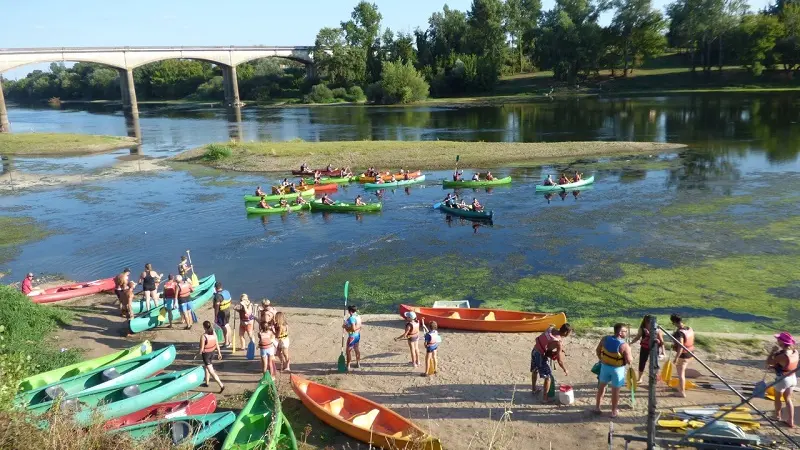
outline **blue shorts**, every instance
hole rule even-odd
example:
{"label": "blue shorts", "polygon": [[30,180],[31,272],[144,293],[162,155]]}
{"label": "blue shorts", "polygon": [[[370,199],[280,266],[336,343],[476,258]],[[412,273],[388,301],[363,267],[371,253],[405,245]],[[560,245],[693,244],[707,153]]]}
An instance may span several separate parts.
{"label": "blue shorts", "polygon": [[173,309],[174,307],[173,308],[174,299],[170,298],[166,298],[168,299],[165,299],[164,304],[165,307],[168,311]]}
{"label": "blue shorts", "polygon": [[349,348],[353,348],[359,344],[360,340],[360,333],[356,333],[358,334],[349,335],[348,339],[347,340],[347,347]]}
{"label": "blue shorts", "polygon": [[191,303],[189,302],[181,304],[179,303],[178,307],[180,312],[184,312],[189,311],[193,308],[191,308]]}
{"label": "blue shorts", "polygon": [[436,350],[437,350],[439,344],[438,343],[430,346],[428,346],[426,347],[427,351],[427,353],[431,353]]}
{"label": "blue shorts", "polygon": [[552,376],[552,370],[550,366],[547,358],[542,355],[534,348],[531,354],[531,373],[538,373],[541,377],[546,378]]}
{"label": "blue shorts", "polygon": [[601,383],[610,384],[614,388],[620,388],[626,385],[625,380],[626,366],[616,367],[601,363],[600,373],[598,378]]}

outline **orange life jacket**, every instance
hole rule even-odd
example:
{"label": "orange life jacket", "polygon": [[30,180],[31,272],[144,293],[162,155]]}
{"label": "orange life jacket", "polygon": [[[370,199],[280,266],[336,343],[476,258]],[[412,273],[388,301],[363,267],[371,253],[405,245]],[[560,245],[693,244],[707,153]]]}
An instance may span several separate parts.
{"label": "orange life jacket", "polygon": [[[694,352],[694,342],[695,338],[694,331],[689,327],[685,327],[680,329],[676,332],[676,339],[678,334],[682,334],[684,338],[683,342],[683,346],[689,351]],[[676,344],[674,346],[674,350],[677,351],[681,349],[680,345]]]}
{"label": "orange life jacket", "polygon": [[792,356],[791,356],[787,353],[786,353],[788,360],[789,358],[789,362],[787,365],[783,370],[784,373],[788,373],[793,371],[797,369],[798,365],[800,362],[800,353],[796,352],[794,354],[794,360],[792,360]]}
{"label": "orange life jacket", "polygon": [[409,338],[418,336],[419,334],[419,322],[415,321],[408,322],[411,326],[411,331],[408,335]]}
{"label": "orange life jacket", "polygon": [[557,352],[553,351],[549,351],[549,344],[554,341],[559,341],[561,337],[556,337],[549,332],[545,332],[536,338],[536,342],[535,346],[539,353],[552,359],[556,359]]}
{"label": "orange life jacket", "polygon": [[212,333],[213,334],[204,334],[205,339],[205,343],[203,348],[203,352],[206,353],[211,352],[215,350],[218,342],[216,335]]}
{"label": "orange life jacket", "polygon": [[271,339],[270,338],[268,333],[264,332],[260,332],[258,333],[259,341],[259,348],[262,349],[266,349],[273,345],[273,340]]}
{"label": "orange life jacket", "polygon": [[190,282],[186,281],[183,281],[177,284],[178,288],[178,294],[179,298],[189,298],[193,290],[193,288]]}

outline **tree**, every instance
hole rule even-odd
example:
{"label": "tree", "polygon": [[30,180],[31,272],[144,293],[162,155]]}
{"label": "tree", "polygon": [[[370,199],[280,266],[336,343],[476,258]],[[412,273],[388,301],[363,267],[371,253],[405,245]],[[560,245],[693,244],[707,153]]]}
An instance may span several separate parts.
{"label": "tree", "polygon": [[538,51],[539,57],[544,66],[553,69],[555,79],[574,81],[581,74],[585,76],[592,71],[598,71],[602,54],[603,32],[597,22],[599,14],[605,9],[605,5],[596,4],[591,0],[557,0],[554,8],[546,13],[542,21],[542,34],[539,40]]}
{"label": "tree", "polygon": [[378,54],[380,43],[378,37],[382,16],[378,11],[377,5],[373,3],[372,4],[362,0],[356,6],[351,14],[351,20],[341,23],[341,27],[344,32],[347,43],[350,47],[360,48],[365,58],[365,70],[364,79],[375,80],[380,76],[381,64]]}
{"label": "tree", "polygon": [[423,100],[428,97],[429,89],[429,85],[411,63],[391,62],[384,63],[380,81],[372,84],[369,88],[367,94],[367,98],[371,101],[377,103],[389,104],[400,103],[408,103]]}
{"label": "tree", "polygon": [[521,73],[525,68],[525,54],[529,54],[533,53],[534,44],[537,27],[537,23],[541,17],[541,0],[506,0],[505,7],[505,15],[504,26],[511,39],[512,46],[514,47],[517,61],[517,68]]}
{"label": "tree", "polygon": [[340,28],[323,28],[319,32],[315,41],[314,57],[315,63],[320,75],[326,78],[334,85],[346,86],[359,85],[365,83],[366,67],[366,55],[361,48],[354,48],[347,45],[344,31]]}
{"label": "tree", "polygon": [[779,17],[781,26],[783,31],[776,44],[775,51],[775,59],[782,65],[784,70],[791,75],[795,71],[800,69],[800,3],[786,3],[780,8]]}
{"label": "tree", "polygon": [[777,40],[781,34],[781,24],[776,16],[761,14],[749,14],[744,17],[738,31],[738,44],[739,58],[741,63],[750,70],[753,75],[760,76],[764,68],[763,64],[768,54],[775,46]]}
{"label": "tree", "polygon": [[498,0],[473,0],[471,8],[467,14],[468,34],[468,47],[471,53],[480,56],[487,56],[498,63],[502,60],[506,45],[505,34],[503,27],[503,4]]}
{"label": "tree", "polygon": [[633,66],[637,59],[651,56],[660,53],[666,44],[662,34],[665,24],[660,12],[652,8],[650,0],[616,0],[615,5],[617,9],[609,30],[612,37],[620,54],[620,60],[623,66],[623,76],[627,77],[629,69]]}

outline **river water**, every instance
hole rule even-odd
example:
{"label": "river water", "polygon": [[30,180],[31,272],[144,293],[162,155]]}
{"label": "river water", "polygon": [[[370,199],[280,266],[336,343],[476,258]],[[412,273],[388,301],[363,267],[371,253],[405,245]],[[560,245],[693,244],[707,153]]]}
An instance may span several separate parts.
{"label": "river water", "polygon": [[[206,106],[143,106],[136,125],[112,107],[96,106],[89,109],[38,109],[9,107],[13,131],[49,131],[141,136],[141,147],[97,156],[56,159],[17,158],[5,169],[44,173],[91,172],[126,157],[163,158],[206,143],[231,140],[430,140],[511,141],[629,140],[688,143],[687,151],[635,158],[588,160],[530,168],[511,167],[493,168],[495,175],[515,177],[512,187],[465,192],[468,200],[477,197],[497,215],[493,224],[478,224],[448,217],[430,207],[446,194],[439,181],[450,174],[428,171],[425,185],[383,193],[384,212],[364,215],[304,213],[263,217],[246,217],[241,195],[283,177],[279,174],[226,173],[204,168],[183,166],[157,174],[137,174],[60,189],[21,191],[0,196],[0,214],[38,217],[57,234],[23,247],[18,257],[0,267],[17,278],[27,271],[58,273],[79,280],[111,276],[127,265],[137,272],[148,261],[160,272],[173,272],[179,257],[189,248],[199,274],[215,273],[235,295],[246,291],[252,298],[267,296],[291,303],[326,305],[340,297],[340,286],[319,286],[339,279],[331,273],[364,270],[375,280],[363,293],[391,283],[378,279],[384,266],[387,276],[406,266],[415,274],[408,299],[422,301],[437,292],[437,272],[481,266],[503,281],[552,273],[585,282],[614,279],[626,263],[667,269],[703,259],[792,251],[792,247],[777,239],[757,242],[719,233],[719,227],[763,221],[765,216],[799,216],[797,197],[800,192],[800,95],[783,93],[758,95],[719,94],[619,99],[571,99],[475,108],[423,107],[400,108],[336,107],[265,109],[246,108],[238,115]],[[533,186],[547,174],[573,168],[595,176],[595,186],[578,194],[547,196],[534,193]],[[341,188],[333,197],[349,200],[365,191],[357,184]],[[478,303],[493,296],[482,287],[458,292]],[[382,308],[388,306],[377,292],[365,296]]]}

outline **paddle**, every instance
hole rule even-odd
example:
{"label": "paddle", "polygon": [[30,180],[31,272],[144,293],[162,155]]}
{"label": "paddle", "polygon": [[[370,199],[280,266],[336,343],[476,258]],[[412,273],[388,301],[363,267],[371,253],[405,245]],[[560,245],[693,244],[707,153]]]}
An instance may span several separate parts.
{"label": "paddle", "polygon": [[237,339],[236,332],[236,315],[234,311],[233,319],[233,323],[232,334],[233,332],[232,341],[232,353],[236,353],[236,337]]}
{"label": "paddle", "polygon": [[[637,378],[635,370],[630,363],[626,371],[626,382],[627,386],[630,391],[631,403],[634,408],[636,404],[635,397],[635,393],[637,385]],[[626,337],[626,341],[630,347],[630,327],[628,324],[628,332]]]}
{"label": "paddle", "polygon": [[199,285],[199,281],[197,275],[196,277],[196,272],[193,267],[193,265],[190,254],[190,250],[186,251],[192,273],[191,278],[191,282],[193,287],[197,287]]}
{"label": "paddle", "polygon": [[[255,344],[251,336],[251,338],[246,351],[246,359],[251,360],[255,359]],[[251,303],[250,317],[253,317],[252,310],[253,307]],[[254,317],[253,320],[255,320]]]}
{"label": "paddle", "polygon": [[[344,332],[342,336],[341,353],[337,364],[338,368],[338,372],[343,373],[348,372],[348,369],[344,352],[345,350],[345,336]],[[346,281],[344,287],[344,310],[343,315],[346,320],[347,309],[347,305],[349,285],[349,281]]]}

